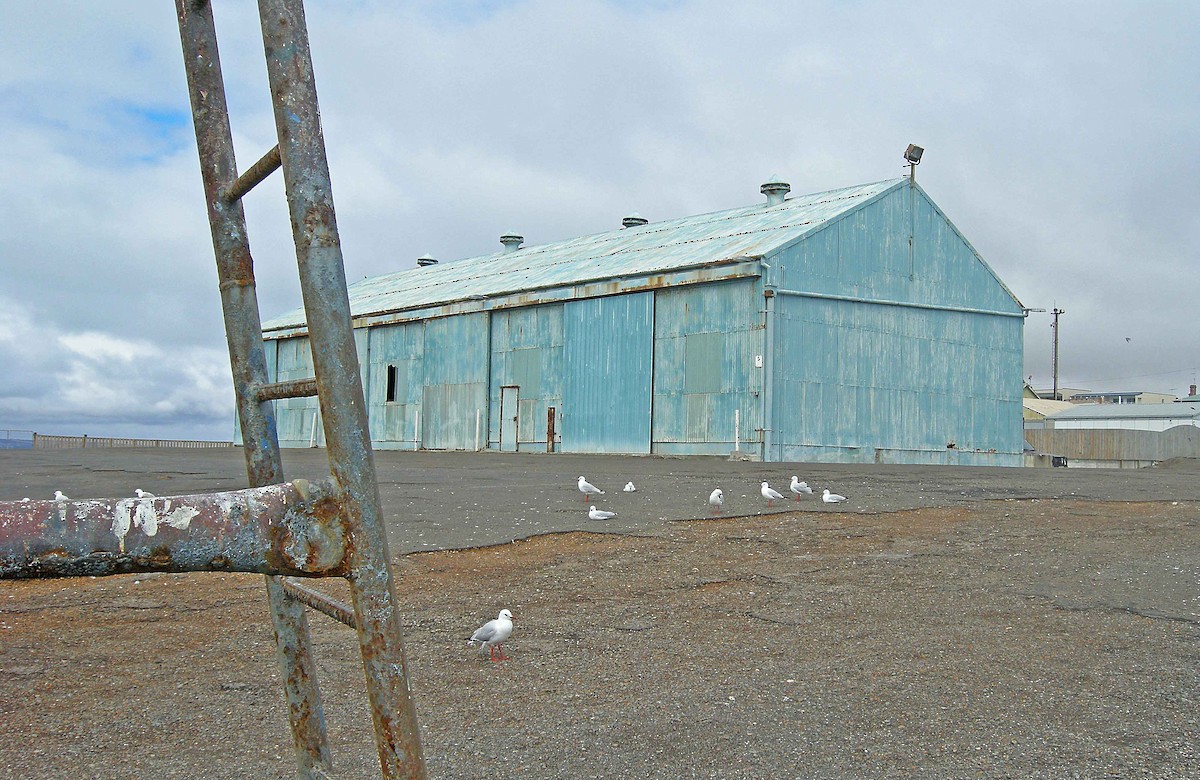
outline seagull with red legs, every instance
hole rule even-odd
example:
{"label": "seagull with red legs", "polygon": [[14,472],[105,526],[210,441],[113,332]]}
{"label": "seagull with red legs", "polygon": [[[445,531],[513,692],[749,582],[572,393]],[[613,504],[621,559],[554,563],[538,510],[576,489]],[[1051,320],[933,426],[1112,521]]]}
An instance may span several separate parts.
{"label": "seagull with red legs", "polygon": [[493,663],[498,660],[508,660],[502,649],[502,643],[511,636],[513,628],[513,615],[508,609],[502,609],[496,619],[489,621],[476,630],[467,641],[469,645],[474,646],[478,643],[481,655],[485,649],[490,651],[490,659]]}
{"label": "seagull with red legs", "polygon": [[773,507],[773,500],[780,500],[784,497],[780,493],[769,487],[769,483],[765,481],[761,483],[761,495],[768,500],[768,507]]}
{"label": "seagull with red legs", "polygon": [[579,476],[577,485],[585,503],[586,503],[591,495],[603,495],[604,491],[598,488],[587,481],[584,476]]}

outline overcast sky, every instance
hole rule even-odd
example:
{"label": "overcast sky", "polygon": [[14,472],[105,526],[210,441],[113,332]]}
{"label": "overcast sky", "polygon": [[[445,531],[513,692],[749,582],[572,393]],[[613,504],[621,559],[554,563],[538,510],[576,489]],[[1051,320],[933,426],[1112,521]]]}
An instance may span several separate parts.
{"label": "overcast sky", "polygon": [[[1200,369],[1200,133],[1200,3],[788,2],[426,2],[310,0],[307,11],[339,226],[350,281],[409,267],[425,252],[445,261],[497,251],[499,234],[515,229],[529,245],[615,228],[629,212],[666,219],[760,202],[759,184],[777,173],[799,194],[899,177],[908,142],[926,147],[917,179],[1027,308],[1062,307],[1060,386],[1185,393]],[[234,425],[231,382],[174,7],[168,0],[96,2],[0,3],[0,426],[49,433],[229,439]],[[214,2],[239,162],[244,169],[275,143],[255,2]],[[261,309],[268,319],[299,305],[298,281],[279,175],[246,199]],[[1050,315],[1034,313],[1027,318],[1025,372],[1037,387],[1050,383]]]}

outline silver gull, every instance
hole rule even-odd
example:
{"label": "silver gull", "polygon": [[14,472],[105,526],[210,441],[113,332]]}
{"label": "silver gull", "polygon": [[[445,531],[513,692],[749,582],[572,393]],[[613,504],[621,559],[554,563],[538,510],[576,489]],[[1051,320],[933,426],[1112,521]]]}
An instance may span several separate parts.
{"label": "silver gull", "polygon": [[769,487],[769,483],[765,481],[761,483],[761,495],[768,500],[768,507],[772,506],[774,500],[781,499],[783,498],[781,494]]}
{"label": "silver gull", "polygon": [[486,623],[479,627],[467,641],[469,645],[479,645],[481,654],[486,649],[490,651],[490,661],[509,660],[503,653],[502,644],[511,636],[513,628],[512,613],[507,609],[502,609],[499,613],[497,618]]}

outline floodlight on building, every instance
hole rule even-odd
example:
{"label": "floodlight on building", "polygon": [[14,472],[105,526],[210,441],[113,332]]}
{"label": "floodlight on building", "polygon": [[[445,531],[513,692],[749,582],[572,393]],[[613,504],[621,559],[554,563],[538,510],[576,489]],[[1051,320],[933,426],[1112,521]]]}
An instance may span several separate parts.
{"label": "floodlight on building", "polygon": [[915,167],[920,163],[924,149],[914,144],[909,144],[904,153],[904,159],[908,162],[910,169],[910,180],[915,180]]}

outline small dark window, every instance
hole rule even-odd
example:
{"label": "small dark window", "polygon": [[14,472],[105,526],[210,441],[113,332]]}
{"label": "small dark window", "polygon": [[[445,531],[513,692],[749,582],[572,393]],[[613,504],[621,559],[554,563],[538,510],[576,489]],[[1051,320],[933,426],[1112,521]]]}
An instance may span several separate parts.
{"label": "small dark window", "polygon": [[397,378],[397,366],[388,364],[386,378],[386,392],[385,401],[393,404],[396,400]]}

